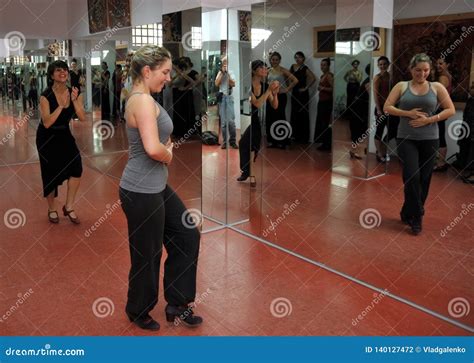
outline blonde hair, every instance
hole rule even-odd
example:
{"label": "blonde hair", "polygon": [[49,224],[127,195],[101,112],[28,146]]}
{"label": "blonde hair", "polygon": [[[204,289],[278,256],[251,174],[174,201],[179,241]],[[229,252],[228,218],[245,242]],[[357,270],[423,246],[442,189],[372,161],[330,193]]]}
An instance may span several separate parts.
{"label": "blonde hair", "polygon": [[414,68],[418,63],[423,62],[429,63],[431,69],[432,67],[432,61],[430,57],[427,54],[423,53],[419,53],[415,55],[414,55],[410,61],[409,66],[410,69]]}
{"label": "blonde hair", "polygon": [[171,55],[169,51],[165,48],[154,45],[146,45],[141,47],[133,54],[130,66],[130,72],[133,82],[143,79],[142,78],[141,70],[146,66],[148,66],[153,70],[162,65],[166,61],[171,59]]}

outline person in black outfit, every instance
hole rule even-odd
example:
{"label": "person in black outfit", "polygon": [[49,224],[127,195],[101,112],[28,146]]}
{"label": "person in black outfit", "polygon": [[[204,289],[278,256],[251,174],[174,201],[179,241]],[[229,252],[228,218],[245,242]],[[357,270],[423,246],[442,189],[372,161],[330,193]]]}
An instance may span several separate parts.
{"label": "person in black outfit", "polygon": [[256,60],[251,63],[252,75],[252,84],[250,98],[252,107],[251,112],[251,124],[244,132],[239,142],[239,149],[241,176],[236,181],[245,181],[250,175],[250,155],[253,150],[255,153],[254,161],[260,149],[262,132],[261,133],[260,113],[268,101],[274,109],[278,109],[278,94],[280,85],[278,81],[272,81],[269,85],[263,81],[267,75],[267,69],[265,63],[260,60]]}
{"label": "person in black outfit", "polygon": [[113,93],[114,93],[113,102],[113,114],[114,118],[120,118],[120,109],[121,105],[120,102],[120,98],[122,87],[122,77],[123,73],[122,68],[120,64],[116,64],[115,70],[112,76],[112,83],[114,88]]}
{"label": "person in black outfit", "polygon": [[330,71],[330,58],[326,58],[321,61],[321,68],[322,74],[318,88],[319,94],[319,99],[317,109],[317,115],[315,131],[315,143],[321,142],[322,144],[317,149],[321,151],[330,151],[332,147],[332,130],[331,126],[333,105],[333,97],[334,75]]}
{"label": "person in black outfit", "polygon": [[193,96],[193,88],[197,78],[198,73],[192,69],[192,63],[183,57],[180,58],[175,67],[176,75],[172,81],[173,91],[173,118],[174,128],[173,135],[179,138],[184,136],[188,131],[192,129],[195,121],[195,114]]}
{"label": "person in black outfit", "polygon": [[103,60],[102,65],[103,71],[101,75],[101,117],[102,120],[111,120],[111,113],[109,93],[109,88],[110,72],[108,71],[108,67],[107,63]]}
{"label": "person in black outfit", "polygon": [[71,68],[69,73],[70,75],[70,82],[71,88],[74,88],[75,87],[80,90],[80,74],[77,68],[77,61],[74,57],[71,62]]}
{"label": "person in black outfit", "polygon": [[47,73],[49,86],[42,94],[40,98],[40,105],[41,121],[37,130],[36,143],[40,161],[43,190],[43,195],[48,201],[48,218],[51,223],[59,223],[59,217],[54,200],[58,195],[58,188],[66,179],[68,184],[66,202],[62,209],[64,216],[68,216],[73,223],[79,224],[79,220],[73,209],[75,199],[79,186],[82,173],[82,166],[81,157],[74,138],[69,127],[69,122],[75,112],[81,121],[85,121],[82,96],[78,88],[68,88],[66,84],[68,80],[68,65],[63,61],[55,61],[49,65]]}
{"label": "person in black outfit", "polygon": [[38,88],[36,75],[32,72],[31,71],[29,85],[30,85],[30,89],[28,94],[28,98],[30,105],[31,108],[36,109],[38,108],[38,93],[37,86]]}
{"label": "person in black outfit", "polygon": [[316,77],[312,71],[304,64],[305,58],[303,52],[299,51],[295,53],[294,59],[296,63],[291,66],[290,72],[297,78],[298,82],[292,90],[291,99],[291,115],[290,122],[292,130],[292,134],[296,142],[303,143],[307,143],[309,139],[309,89],[316,81]]}
{"label": "person in black outfit", "polygon": [[352,102],[349,111],[350,119],[351,145],[352,148],[349,152],[351,158],[362,159],[358,151],[361,141],[361,137],[368,128],[369,110],[370,75],[370,64],[367,64],[365,71],[367,77],[360,86]]}
{"label": "person in black outfit", "polygon": [[[77,68],[77,61],[74,57],[71,62],[71,68],[69,73],[70,77],[70,82],[71,88],[76,88],[80,91],[80,73],[78,69]],[[75,113],[72,118],[77,120],[77,116]]]}

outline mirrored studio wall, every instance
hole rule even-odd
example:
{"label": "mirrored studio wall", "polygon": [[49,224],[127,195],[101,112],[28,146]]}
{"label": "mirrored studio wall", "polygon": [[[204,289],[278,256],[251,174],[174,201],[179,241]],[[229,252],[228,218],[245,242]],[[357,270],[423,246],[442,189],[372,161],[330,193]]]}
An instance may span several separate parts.
{"label": "mirrored studio wall", "polygon": [[[33,49],[24,48],[25,57],[15,57],[0,60],[1,111],[26,120],[20,132],[15,133],[15,137],[28,137],[29,143],[18,143],[12,138],[1,150],[2,164],[38,162],[38,157],[35,145],[36,130],[40,121],[40,114],[37,106],[41,93],[47,88],[47,69],[50,63],[56,60],[64,60],[70,68],[70,84],[79,84],[87,115],[87,122],[71,121],[70,126],[82,155],[84,167],[112,178],[118,183],[128,158],[128,146],[124,110],[131,83],[129,54],[144,44],[158,44],[163,30],[163,44],[173,55],[173,79],[163,92],[151,95],[173,116],[175,127],[172,138],[175,145],[173,162],[169,167],[169,182],[189,208],[193,209],[192,216],[201,221],[202,160],[201,125],[206,122],[207,108],[207,78],[206,63],[202,61],[202,12],[200,7],[171,14],[157,15],[156,22],[149,24],[141,24],[111,32],[95,34],[86,39],[69,42],[68,56],[48,53],[51,47],[46,40],[27,41],[37,47]],[[39,46],[44,43],[44,49]]]}
{"label": "mirrored studio wall", "polygon": [[218,8],[204,8],[202,13],[203,35],[203,63],[206,67],[207,77],[206,87],[207,110],[206,119],[203,125],[203,212],[204,220],[211,229],[221,224],[236,225],[249,222],[249,214],[251,190],[249,183],[238,183],[236,179],[240,177],[242,153],[246,155],[249,148],[241,145],[243,134],[250,124],[249,91],[250,87],[249,64],[251,59],[250,30],[249,27],[245,38],[240,31],[240,24],[244,21],[249,22],[250,6],[224,9]]}
{"label": "mirrored studio wall", "polygon": [[[446,264],[435,276],[450,276],[451,282],[439,281],[427,272],[437,252],[430,247],[422,248],[403,228],[393,210],[393,203],[401,206],[403,189],[394,140],[398,120],[382,114],[384,99],[393,85],[390,61],[393,56],[392,29],[366,27],[336,30],[335,6],[309,1],[298,1],[297,6],[285,2],[269,1],[252,5],[247,20],[239,25],[251,24],[250,60],[243,56],[239,70],[249,75],[238,80],[249,93],[242,95],[239,147],[247,130],[251,136],[245,152],[250,155],[250,177],[244,181],[236,181],[241,172],[232,158],[228,159],[228,189],[248,193],[248,221],[234,227],[239,230],[318,263],[325,265],[451,318],[446,309],[451,298],[461,291],[465,295],[469,273],[458,266],[455,277]],[[278,81],[273,97],[279,98],[276,105],[268,97],[260,103],[245,105],[245,97],[257,98]],[[413,283],[421,274],[427,278],[427,284],[421,288],[413,288]],[[240,52],[244,55],[247,44],[239,41]],[[460,317],[459,322],[474,325],[467,317]],[[258,60],[260,65],[253,70],[248,64]],[[387,173],[393,174],[400,179],[384,177]],[[379,224],[368,226],[367,218]],[[236,207],[234,203],[227,206],[230,211]],[[250,120],[246,118],[246,109],[250,114]],[[383,229],[379,227],[383,215]],[[425,253],[416,253],[420,247]]]}
{"label": "mirrored studio wall", "polygon": [[162,15],[163,46],[170,51],[173,59],[173,70],[171,80],[158,98],[172,118],[174,127],[172,138],[175,145],[173,156],[173,161],[169,168],[169,183],[178,193],[187,207],[192,209],[192,215],[197,223],[201,225],[202,219],[201,214],[202,204],[201,194],[202,180],[201,138],[203,123],[206,119],[206,103],[204,98],[206,83],[206,72],[203,68],[201,28],[202,28],[201,8],[195,8]]}

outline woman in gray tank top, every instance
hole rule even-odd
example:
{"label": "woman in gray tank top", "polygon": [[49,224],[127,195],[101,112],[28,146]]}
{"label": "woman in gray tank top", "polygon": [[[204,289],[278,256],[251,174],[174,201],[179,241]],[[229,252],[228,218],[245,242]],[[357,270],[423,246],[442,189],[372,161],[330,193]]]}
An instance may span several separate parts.
{"label": "woman in gray tank top", "polygon": [[126,312],[130,320],[142,329],[157,330],[161,327],[149,314],[157,303],[160,265],[163,243],[168,255],[164,270],[164,297],[168,304],[165,310],[167,322],[181,321],[184,325],[194,327],[202,324],[202,319],[194,314],[189,304],[193,302],[196,294],[196,277],[200,238],[200,234],[182,201],[178,196],[167,184],[168,173],[167,168],[173,157],[173,144],[170,140],[173,124],[165,109],[155,102],[149,93],[161,91],[166,83],[170,81],[171,63],[171,54],[164,48],[148,45],[137,50],[133,56],[130,68],[133,84],[125,109],[129,147],[129,158],[121,178],[119,191],[121,204],[127,218],[131,264]]}
{"label": "woman in gray tank top", "polygon": [[[455,108],[445,87],[437,82],[428,82],[427,78],[430,74],[432,63],[430,57],[422,53],[414,56],[410,62],[412,80],[405,82],[399,82],[391,91],[384,105],[384,112],[396,116],[401,116],[397,134],[398,154],[403,166],[404,198],[404,203],[400,213],[402,222],[410,225],[412,232],[416,235],[422,231],[422,218],[425,212],[424,206],[428,193],[435,159],[439,144],[437,122],[447,119],[455,114]],[[442,112],[435,114],[439,104]]]}

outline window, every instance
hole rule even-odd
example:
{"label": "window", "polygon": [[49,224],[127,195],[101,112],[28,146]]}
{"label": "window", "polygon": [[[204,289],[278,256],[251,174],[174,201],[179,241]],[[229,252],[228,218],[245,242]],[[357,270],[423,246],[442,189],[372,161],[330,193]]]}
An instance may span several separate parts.
{"label": "window", "polygon": [[163,43],[162,38],[162,23],[155,23],[151,24],[137,26],[132,28],[132,47],[138,47],[142,46],[146,44],[150,44],[162,46]]}
{"label": "window", "polygon": [[201,27],[191,27],[191,36],[192,34],[191,43],[191,47],[194,49],[201,49],[202,47],[202,32]]}

